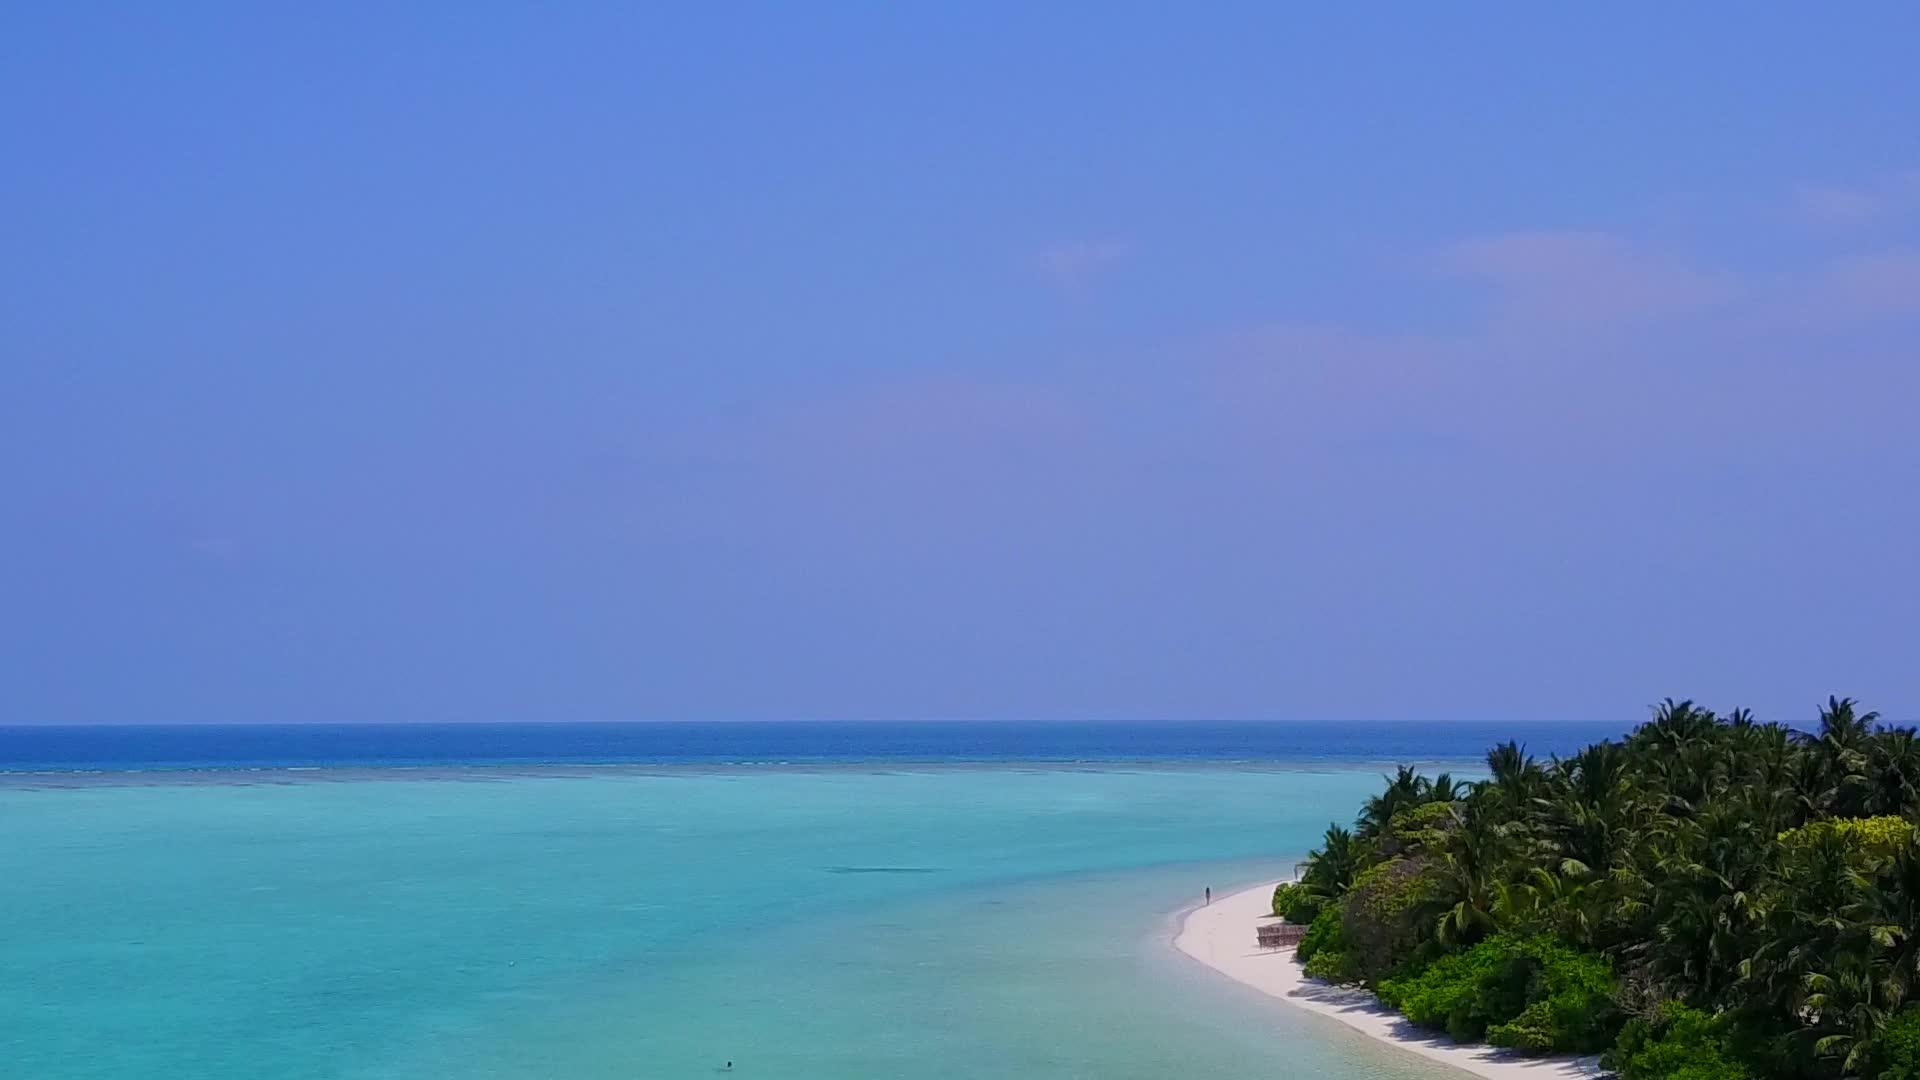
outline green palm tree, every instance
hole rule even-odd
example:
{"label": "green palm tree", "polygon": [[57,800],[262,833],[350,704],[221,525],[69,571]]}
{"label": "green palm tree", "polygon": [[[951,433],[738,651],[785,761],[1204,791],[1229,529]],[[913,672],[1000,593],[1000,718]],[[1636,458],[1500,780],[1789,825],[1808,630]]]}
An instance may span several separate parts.
{"label": "green palm tree", "polygon": [[1494,886],[1491,913],[1496,928],[1523,935],[1550,932],[1584,947],[1592,945],[1598,895],[1595,882],[1550,871],[1535,865],[1519,881],[1497,881]]}
{"label": "green palm tree", "polygon": [[1878,713],[1858,713],[1853,699],[1830,697],[1826,707],[1820,711],[1818,731],[1813,740],[1815,758],[1820,766],[1822,811],[1832,815],[1846,817],[1861,816],[1866,812],[1872,784],[1869,774],[1871,750]]}
{"label": "green palm tree", "polygon": [[1400,765],[1392,777],[1387,777],[1388,784],[1381,794],[1370,798],[1365,802],[1356,824],[1355,834],[1362,839],[1372,839],[1384,832],[1394,816],[1402,811],[1424,803],[1431,784],[1411,766]]}
{"label": "green palm tree", "polygon": [[1591,746],[1556,764],[1552,776],[1552,793],[1547,813],[1548,831],[1556,847],[1561,872],[1581,876],[1606,872],[1615,866],[1641,815],[1644,803],[1633,779],[1632,763],[1626,750],[1617,744],[1603,743]]}
{"label": "green palm tree", "polygon": [[1441,945],[1454,946],[1472,943],[1495,925],[1494,913],[1500,881],[1499,875],[1506,842],[1496,823],[1483,814],[1472,812],[1470,803],[1467,810],[1453,809],[1456,825],[1439,860],[1430,906],[1437,907],[1436,938]]}
{"label": "green palm tree", "polygon": [[1653,719],[1636,732],[1631,741],[1652,776],[1658,778],[1660,789],[1666,794],[1665,809],[1668,814],[1687,816],[1724,784],[1724,772],[1720,758],[1720,727],[1714,714],[1687,700],[1677,702],[1669,698],[1656,707]]}
{"label": "green palm tree", "polygon": [[1328,899],[1335,899],[1345,894],[1358,871],[1365,847],[1352,833],[1336,824],[1330,824],[1326,829],[1321,846],[1310,853],[1299,879],[1317,894]]}
{"label": "green palm tree", "polygon": [[1911,819],[1920,819],[1920,738],[1912,727],[1890,727],[1881,729],[1870,742],[1868,748],[1868,777],[1867,812],[1871,814],[1905,816]]}

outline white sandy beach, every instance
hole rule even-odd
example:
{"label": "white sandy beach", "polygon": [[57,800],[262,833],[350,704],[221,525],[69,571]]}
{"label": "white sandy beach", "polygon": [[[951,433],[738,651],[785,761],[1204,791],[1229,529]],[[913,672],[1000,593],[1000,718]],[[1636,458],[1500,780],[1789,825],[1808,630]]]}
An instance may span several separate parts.
{"label": "white sandy beach", "polygon": [[1604,1075],[1593,1057],[1532,1058],[1484,1045],[1459,1045],[1442,1035],[1418,1028],[1362,990],[1332,986],[1305,978],[1290,949],[1265,950],[1255,946],[1255,926],[1273,920],[1270,910],[1275,881],[1216,898],[1211,905],[1196,908],[1187,915],[1174,943],[1179,950],[1232,978],[1287,1003],[1331,1019],[1388,1044],[1492,1080],[1579,1080]]}

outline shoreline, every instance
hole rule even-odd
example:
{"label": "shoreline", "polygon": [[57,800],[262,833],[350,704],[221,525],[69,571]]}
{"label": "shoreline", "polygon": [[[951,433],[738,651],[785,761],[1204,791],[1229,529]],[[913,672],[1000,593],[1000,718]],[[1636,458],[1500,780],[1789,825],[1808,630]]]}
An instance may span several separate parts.
{"label": "shoreline", "polygon": [[1271,899],[1277,880],[1216,897],[1212,903],[1186,911],[1173,942],[1178,951],[1228,977],[1287,1004],[1335,1021],[1385,1044],[1490,1080],[1585,1080],[1606,1075],[1595,1057],[1533,1057],[1483,1044],[1458,1044],[1443,1035],[1419,1028],[1362,989],[1332,986],[1306,978],[1291,948],[1264,950],[1254,945],[1254,926],[1273,921]]}

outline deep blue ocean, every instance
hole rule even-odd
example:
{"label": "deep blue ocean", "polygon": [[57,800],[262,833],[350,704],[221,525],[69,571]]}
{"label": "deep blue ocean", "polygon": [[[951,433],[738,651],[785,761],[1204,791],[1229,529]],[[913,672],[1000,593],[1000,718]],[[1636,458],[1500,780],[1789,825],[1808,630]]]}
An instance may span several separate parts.
{"label": "deep blue ocean", "polygon": [[0,728],[0,772],[569,765],[694,765],[1030,763],[1353,763],[1481,760],[1490,745],[1513,738],[1538,755],[1565,754],[1598,739],[1621,735],[1627,726],[1584,723],[1274,723],[930,722],[823,722],[246,725],[13,726]]}

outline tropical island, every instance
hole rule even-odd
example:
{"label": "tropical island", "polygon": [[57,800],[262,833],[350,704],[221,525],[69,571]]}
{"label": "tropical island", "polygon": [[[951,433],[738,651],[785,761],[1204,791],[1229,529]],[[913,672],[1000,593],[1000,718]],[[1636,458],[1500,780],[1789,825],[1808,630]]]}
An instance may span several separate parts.
{"label": "tropical island", "polygon": [[1272,913],[1307,927],[1293,955],[1310,979],[1362,988],[1424,1030],[1533,1055],[1592,1054],[1625,1080],[1815,1080],[1920,1078],[1920,869],[1920,742],[1912,728],[1883,726],[1848,699],[1830,699],[1812,732],[1669,700],[1624,740],[1598,742],[1567,758],[1537,761],[1512,742],[1491,749],[1485,780],[1469,783],[1401,767],[1363,807],[1351,829],[1331,825],[1294,880],[1273,890]]}

